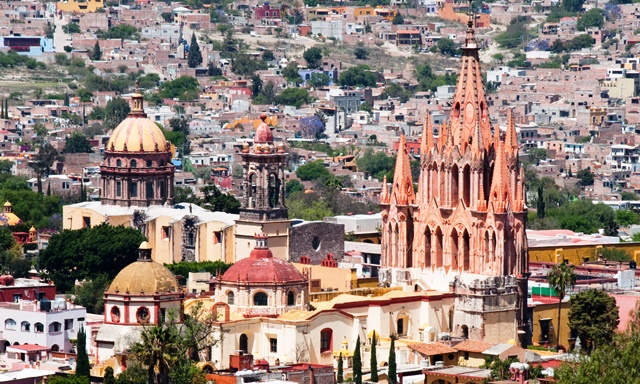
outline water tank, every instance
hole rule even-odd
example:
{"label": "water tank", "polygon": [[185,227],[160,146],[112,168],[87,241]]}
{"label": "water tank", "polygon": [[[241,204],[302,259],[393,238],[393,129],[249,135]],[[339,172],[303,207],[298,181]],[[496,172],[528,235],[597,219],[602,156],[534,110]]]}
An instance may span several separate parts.
{"label": "water tank", "polygon": [[51,310],[52,305],[51,301],[45,298],[40,301],[40,310],[46,312],[50,312]]}
{"label": "water tank", "polygon": [[444,362],[442,361],[437,361],[435,364],[436,367],[444,367]]}
{"label": "water tank", "polygon": [[428,368],[430,367],[430,363],[429,360],[421,360],[420,363],[420,368]]}
{"label": "water tank", "polygon": [[53,306],[53,310],[66,310],[67,308],[67,304],[64,298],[56,298],[53,303],[52,308]]}

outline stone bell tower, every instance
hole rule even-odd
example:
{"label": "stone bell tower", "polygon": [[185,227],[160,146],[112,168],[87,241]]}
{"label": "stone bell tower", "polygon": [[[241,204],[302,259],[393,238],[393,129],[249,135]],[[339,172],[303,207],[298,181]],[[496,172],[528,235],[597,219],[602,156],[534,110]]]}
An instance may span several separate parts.
{"label": "stone bell tower", "polygon": [[254,136],[253,147],[246,142],[241,153],[243,171],[242,194],[240,213],[240,218],[236,223],[236,261],[248,257],[251,251],[255,233],[263,232],[268,235],[271,249],[275,257],[287,260],[288,254],[288,244],[289,226],[288,213],[284,200],[285,193],[284,178],[284,172],[287,154],[282,143],[275,145],[271,130],[266,122],[267,115],[263,113],[260,117],[262,121],[257,128]]}

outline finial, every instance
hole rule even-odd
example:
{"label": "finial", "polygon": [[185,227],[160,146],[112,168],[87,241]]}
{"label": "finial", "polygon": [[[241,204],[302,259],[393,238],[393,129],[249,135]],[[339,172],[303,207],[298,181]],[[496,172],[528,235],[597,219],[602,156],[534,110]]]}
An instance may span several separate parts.
{"label": "finial", "polygon": [[266,123],[266,120],[268,116],[266,115],[268,114],[263,113],[260,115],[260,119],[264,122]]}
{"label": "finial", "polygon": [[139,93],[139,80],[140,79],[136,80],[135,85],[135,92],[138,93]]}

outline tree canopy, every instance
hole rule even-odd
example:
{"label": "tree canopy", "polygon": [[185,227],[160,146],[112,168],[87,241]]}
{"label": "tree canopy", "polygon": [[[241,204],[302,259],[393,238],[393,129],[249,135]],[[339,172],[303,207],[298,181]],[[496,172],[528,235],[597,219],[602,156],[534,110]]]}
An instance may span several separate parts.
{"label": "tree canopy", "polygon": [[307,66],[311,69],[317,68],[321,66],[322,58],[323,58],[321,49],[314,46],[304,51],[303,57],[307,62]]}
{"label": "tree canopy", "polygon": [[276,97],[276,103],[289,106],[301,107],[301,106],[310,102],[311,98],[307,90],[303,88],[287,88],[280,93]]}
{"label": "tree canopy", "polygon": [[131,110],[129,103],[120,97],[116,97],[108,102],[105,108],[104,114],[105,116],[104,124],[106,129],[112,129],[116,127],[127,117]]}
{"label": "tree canopy", "polygon": [[571,305],[569,313],[569,326],[580,338],[582,347],[589,351],[610,343],[613,339],[614,333],[618,326],[619,322],[619,314],[615,298],[609,295],[605,291],[594,289],[579,292],[571,298]]}
{"label": "tree canopy", "polygon": [[90,280],[105,274],[112,280],[124,267],[137,260],[138,256],[138,248],[145,238],[137,229],[120,226],[114,227],[104,223],[95,227],[76,230],[66,230],[52,236],[46,249],[42,250],[40,256],[40,263],[42,268],[47,271],[47,277],[54,282],[61,292],[68,292],[73,288],[75,280],[81,281],[85,279]]}
{"label": "tree canopy", "polygon": [[202,64],[203,60],[199,45],[196,38],[195,33],[192,33],[191,40],[188,53],[188,58],[187,62],[189,68],[197,68]]}
{"label": "tree canopy", "polygon": [[89,141],[86,136],[75,131],[72,135],[66,138],[65,145],[63,149],[63,153],[92,153],[93,151],[92,147]]}
{"label": "tree canopy", "polygon": [[350,86],[371,87],[375,86],[377,82],[377,76],[368,69],[368,67],[361,65],[352,67],[343,72],[339,75],[338,82],[343,86]]}
{"label": "tree canopy", "polygon": [[372,148],[367,148],[364,153],[356,162],[359,170],[381,181],[386,174],[388,181],[392,180],[395,167],[395,161],[394,157],[386,155],[384,152],[374,152]]}

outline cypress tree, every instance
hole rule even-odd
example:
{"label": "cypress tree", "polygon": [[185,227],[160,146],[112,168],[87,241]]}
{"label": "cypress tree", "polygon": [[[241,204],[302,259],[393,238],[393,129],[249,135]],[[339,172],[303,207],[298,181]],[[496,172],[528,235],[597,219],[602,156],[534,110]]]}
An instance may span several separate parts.
{"label": "cypress tree", "polygon": [[391,335],[391,342],[389,354],[388,365],[388,384],[397,384],[396,362],[395,343],[395,335]]}
{"label": "cypress tree", "polygon": [[50,183],[49,181],[46,194],[47,196],[51,196],[51,190]]}
{"label": "cypress tree", "polygon": [[101,58],[102,54],[98,39],[96,41],[93,51],[90,58],[94,61],[99,61]]}
{"label": "cypress tree", "polygon": [[84,377],[89,378],[90,374],[90,367],[88,355],[86,349],[86,335],[83,327],[81,327],[78,333],[77,344],[77,351],[76,374],[77,377]]}
{"label": "cypress tree", "polygon": [[203,61],[202,55],[194,32],[191,38],[191,43],[189,47],[188,56],[188,68],[197,68]]}
{"label": "cypress tree", "polygon": [[540,218],[544,218],[546,214],[545,211],[545,205],[542,185],[540,185],[537,192],[538,196],[537,207],[537,217]]}
{"label": "cypress tree", "polygon": [[80,197],[83,202],[87,200],[87,196],[85,186],[84,188],[84,184],[81,180],[81,186]]}
{"label": "cypress tree", "polygon": [[356,342],[355,349],[353,359],[353,382],[356,384],[362,384],[362,366],[360,348],[360,339],[359,335]]}
{"label": "cypress tree", "polygon": [[371,376],[370,381],[373,382],[378,382],[377,358],[376,353],[376,343],[377,345],[376,333],[374,330],[373,333],[371,344],[371,362],[370,360]]}
{"label": "cypress tree", "polygon": [[116,382],[114,375],[114,372],[112,367],[106,367],[105,370],[105,374],[103,380],[103,384],[115,384]]}
{"label": "cypress tree", "polygon": [[5,99],[5,106],[4,110],[5,115],[5,119],[9,119],[8,110],[8,99]]}
{"label": "cypress tree", "polygon": [[342,352],[341,350],[338,358],[337,369],[337,383],[341,383],[344,382],[343,373],[343,361]]}
{"label": "cypress tree", "polygon": [[4,99],[1,104],[3,105],[1,105],[0,114],[0,118],[5,118],[4,115],[5,117],[4,110]]}

